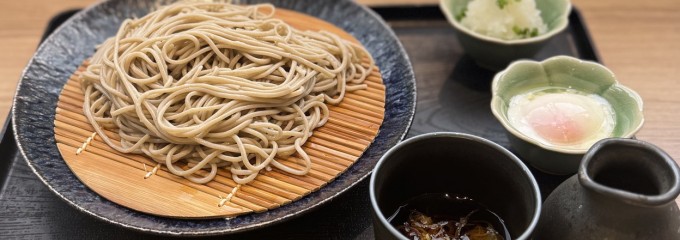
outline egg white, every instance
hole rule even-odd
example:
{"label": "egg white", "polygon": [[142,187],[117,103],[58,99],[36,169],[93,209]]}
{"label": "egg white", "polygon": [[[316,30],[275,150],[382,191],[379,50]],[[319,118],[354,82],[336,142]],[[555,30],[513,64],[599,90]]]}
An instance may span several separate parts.
{"label": "egg white", "polygon": [[567,150],[587,150],[597,141],[611,136],[616,124],[614,112],[610,103],[599,95],[587,93],[567,88],[550,87],[538,89],[511,97],[507,113],[509,124],[521,133],[530,138],[546,145],[558,147]]}

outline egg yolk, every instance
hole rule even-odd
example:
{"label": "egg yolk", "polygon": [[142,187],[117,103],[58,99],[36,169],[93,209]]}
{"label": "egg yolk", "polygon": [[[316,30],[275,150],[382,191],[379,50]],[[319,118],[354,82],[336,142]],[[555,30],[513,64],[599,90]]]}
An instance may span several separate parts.
{"label": "egg yolk", "polygon": [[525,121],[539,136],[550,142],[558,144],[568,144],[577,143],[589,139],[591,135],[597,133],[600,129],[604,120],[603,112],[595,102],[582,95],[571,95],[567,96],[559,94],[547,94],[537,97],[529,104],[525,108]]}
{"label": "egg yolk", "polygon": [[564,144],[577,142],[586,137],[586,131],[589,115],[584,108],[573,104],[563,103],[551,103],[544,106],[539,107],[529,112],[526,119],[529,124],[539,136],[551,142]]}
{"label": "egg yolk", "polygon": [[589,94],[570,89],[554,88],[544,88],[514,96],[510,101],[507,112],[508,120],[513,127],[526,136],[547,145],[558,146],[568,149],[587,149],[595,142],[603,138],[610,136],[615,126],[615,114],[610,104],[603,98],[593,94]]}

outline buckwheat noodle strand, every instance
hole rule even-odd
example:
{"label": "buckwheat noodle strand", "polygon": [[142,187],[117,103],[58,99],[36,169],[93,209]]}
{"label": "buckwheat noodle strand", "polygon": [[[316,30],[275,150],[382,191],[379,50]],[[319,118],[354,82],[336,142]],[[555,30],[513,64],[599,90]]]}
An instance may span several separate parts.
{"label": "buckwheat noodle strand", "polygon": [[[314,129],[325,124],[329,116],[328,104],[337,104],[343,99],[345,92],[367,88],[363,82],[372,70],[373,60],[363,48],[324,31],[317,32],[296,30],[281,20],[273,18],[274,7],[268,4],[245,6],[217,3],[193,3],[181,2],[164,7],[141,18],[125,20],[116,35],[99,46],[87,69],[81,76],[81,86],[85,95],[84,106],[85,115],[96,131],[108,145],[119,152],[142,154],[166,166],[170,172],[198,183],[210,182],[216,175],[218,168],[228,168],[235,182],[242,184],[252,181],[261,170],[273,167],[292,174],[303,175],[309,171],[312,161],[302,148]],[[275,159],[291,157],[296,153],[297,167],[285,165]],[[105,129],[117,132],[119,140],[106,136]]]}

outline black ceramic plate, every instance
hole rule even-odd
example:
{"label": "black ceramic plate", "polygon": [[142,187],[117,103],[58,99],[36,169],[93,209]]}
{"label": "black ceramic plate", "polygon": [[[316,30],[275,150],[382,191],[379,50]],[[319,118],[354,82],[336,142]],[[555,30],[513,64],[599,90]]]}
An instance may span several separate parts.
{"label": "black ceramic plate", "polygon": [[[104,199],[83,185],[69,169],[59,154],[55,141],[53,127],[56,105],[61,90],[68,78],[84,60],[92,54],[94,46],[114,34],[123,19],[135,16],[142,16],[157,6],[158,0],[121,0],[104,2],[80,12],[60,27],[41,45],[25,70],[19,84],[12,110],[15,136],[21,152],[34,172],[52,191],[78,209],[107,222],[134,229],[161,234],[184,235],[213,235],[237,232],[261,227],[289,219],[332,199],[368,176],[381,155],[404,137],[411,123],[415,109],[415,80],[411,65],[402,46],[394,34],[380,17],[367,8],[350,1],[289,0],[271,1],[274,5],[312,15],[332,23],[353,35],[370,51],[381,71],[386,88],[386,110],[383,124],[377,137],[360,159],[345,172],[326,186],[299,200],[267,212],[246,215],[228,219],[198,220],[181,220],[153,216],[134,211]],[[263,1],[240,1],[247,3],[254,3]]]}

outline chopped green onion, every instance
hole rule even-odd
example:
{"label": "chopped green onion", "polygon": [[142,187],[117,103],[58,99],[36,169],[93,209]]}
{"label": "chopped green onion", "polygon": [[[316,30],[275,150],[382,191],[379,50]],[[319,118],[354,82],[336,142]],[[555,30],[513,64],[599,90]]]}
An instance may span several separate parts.
{"label": "chopped green onion", "polygon": [[[508,0],[497,0],[497,4],[501,10],[502,9],[506,6],[506,5],[510,3]],[[519,2],[522,0],[515,0],[515,2]]]}
{"label": "chopped green onion", "polygon": [[530,37],[533,37],[538,36],[538,29],[536,28],[532,28],[530,35]]}
{"label": "chopped green onion", "polygon": [[500,9],[502,9],[508,4],[508,0],[497,0],[497,5],[498,5]]}
{"label": "chopped green onion", "polygon": [[466,17],[467,7],[464,7],[459,13],[455,15],[455,19],[460,22],[462,19]]}
{"label": "chopped green onion", "polygon": [[526,38],[538,36],[538,29],[536,28],[521,28],[517,26],[513,26],[513,31],[514,33],[522,38]]}

